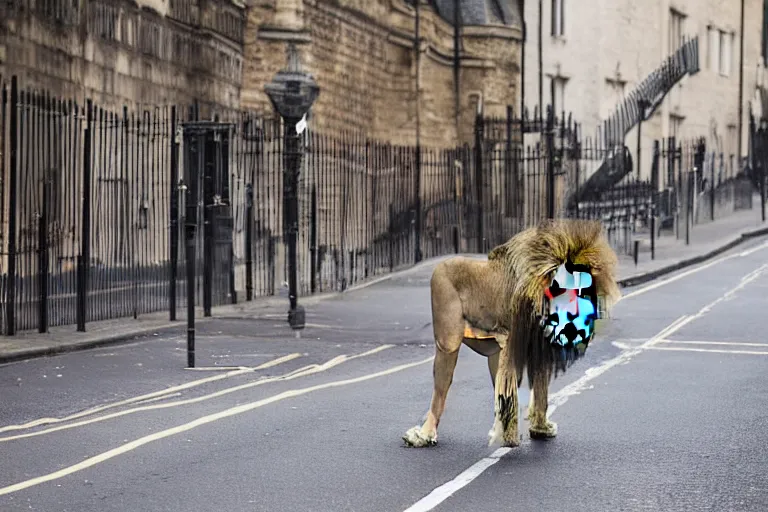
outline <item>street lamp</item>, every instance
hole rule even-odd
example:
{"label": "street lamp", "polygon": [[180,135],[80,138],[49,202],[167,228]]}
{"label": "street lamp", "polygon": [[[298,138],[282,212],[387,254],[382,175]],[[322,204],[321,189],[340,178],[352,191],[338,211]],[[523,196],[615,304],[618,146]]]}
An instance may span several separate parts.
{"label": "street lamp", "polygon": [[288,321],[291,328],[295,330],[303,329],[305,325],[305,312],[303,307],[298,305],[297,296],[297,282],[298,272],[297,265],[298,213],[298,184],[299,170],[302,153],[300,145],[300,136],[306,125],[306,115],[319,94],[319,87],[311,75],[303,71],[297,50],[294,44],[290,43],[287,50],[287,68],[278,72],[270,83],[265,85],[265,91],[275,109],[284,120],[283,192],[287,230],[286,237],[289,273],[289,291],[290,309],[288,315]]}

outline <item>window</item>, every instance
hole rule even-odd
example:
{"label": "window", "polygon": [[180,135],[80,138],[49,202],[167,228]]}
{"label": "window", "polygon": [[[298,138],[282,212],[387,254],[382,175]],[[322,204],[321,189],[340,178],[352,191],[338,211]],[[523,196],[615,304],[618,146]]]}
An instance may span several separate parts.
{"label": "window", "polygon": [[606,80],[609,92],[610,98],[613,104],[617,105],[622,102],[625,96],[625,91],[626,81],[623,81],[617,78],[616,79],[608,78]]}
{"label": "window", "polygon": [[737,126],[733,124],[729,124],[727,127],[727,152],[730,156],[738,153],[737,147],[738,145],[738,135]]}
{"label": "window", "polygon": [[708,65],[710,70],[718,73],[723,76],[730,76],[732,65],[733,45],[735,38],[735,33],[719,29],[710,26],[708,29]]}
{"label": "window", "polygon": [[551,36],[560,37],[564,35],[565,22],[564,17],[564,4],[565,0],[552,0]]}
{"label": "window", "polygon": [[718,71],[719,69],[720,44],[719,31],[710,26],[708,29],[708,66],[711,71]]}
{"label": "window", "polygon": [[682,125],[684,118],[681,116],[673,114],[670,114],[670,121],[669,136],[679,139]]}
{"label": "window", "polygon": [[682,46],[683,42],[685,14],[684,14],[674,9],[670,9],[669,36],[669,53],[672,53]]}
{"label": "window", "polygon": [[566,78],[559,76],[551,78],[551,83],[552,105],[554,114],[558,116],[565,111],[564,99],[565,97],[565,87],[567,80]]}
{"label": "window", "polygon": [[731,62],[733,34],[720,30],[719,33],[719,73],[724,76],[729,76],[731,69]]}

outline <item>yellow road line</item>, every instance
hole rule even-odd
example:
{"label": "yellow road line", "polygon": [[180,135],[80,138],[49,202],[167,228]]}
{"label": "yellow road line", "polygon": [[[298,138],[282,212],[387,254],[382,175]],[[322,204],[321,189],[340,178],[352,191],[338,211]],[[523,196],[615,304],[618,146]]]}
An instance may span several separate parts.
{"label": "yellow road line", "polygon": [[84,460],[78,463],[54,472],[8,486],[0,488],[0,496],[20,491],[40,484],[59,479],[85,469],[89,468],[153,442],[188,431],[203,425],[251,411],[269,404],[321,390],[350,385],[392,374],[431,362],[434,356],[423,360],[394,367],[378,372],[351,379],[330,382],[309,387],[291,390],[260,400],[227,409],[216,413],[201,417],[193,421],[168,429],[148,435]]}

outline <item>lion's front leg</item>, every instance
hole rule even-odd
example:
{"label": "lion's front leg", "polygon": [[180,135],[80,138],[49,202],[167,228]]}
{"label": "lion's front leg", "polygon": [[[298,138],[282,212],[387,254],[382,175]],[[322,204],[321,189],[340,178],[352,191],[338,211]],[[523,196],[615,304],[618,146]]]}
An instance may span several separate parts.
{"label": "lion's front leg", "polygon": [[454,372],[457,362],[459,351],[445,352],[437,348],[433,367],[434,387],[429,411],[423,424],[409,429],[402,438],[408,447],[429,447],[437,444],[437,430],[441,416],[444,411],[447,394],[452,382]]}
{"label": "lion's front leg", "polygon": [[513,359],[506,353],[507,347],[500,353],[499,366],[496,374],[495,393],[495,415],[493,427],[489,433],[489,446],[515,447],[519,445],[518,422],[518,399],[517,374]]}
{"label": "lion's front leg", "polygon": [[533,382],[533,386],[531,392],[531,401],[528,412],[528,419],[530,423],[529,430],[530,437],[533,439],[543,439],[552,438],[557,435],[557,424],[547,419],[548,399],[548,388],[550,380],[550,371],[546,370],[540,370],[534,375]]}

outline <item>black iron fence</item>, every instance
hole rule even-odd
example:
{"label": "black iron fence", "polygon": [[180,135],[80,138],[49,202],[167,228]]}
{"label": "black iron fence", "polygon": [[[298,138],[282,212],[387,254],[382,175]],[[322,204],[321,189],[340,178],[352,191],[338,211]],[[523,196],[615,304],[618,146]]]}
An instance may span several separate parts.
{"label": "black iron fence", "polygon": [[[85,331],[87,322],[167,310],[172,320],[187,303],[188,290],[209,315],[213,306],[266,296],[287,294],[286,226],[283,182],[286,169],[282,122],[244,113],[228,113],[209,121],[200,120],[196,109],[170,107],[138,112],[105,110],[89,102],[81,104],[22,89],[15,79],[2,85],[0,112],[0,223],[3,237],[0,264],[0,326],[4,333],[72,324]],[[536,113],[535,119],[518,119],[509,108],[505,118],[477,118],[473,143],[442,149],[390,145],[353,134],[322,134],[309,129],[302,134],[299,185],[299,289],[301,295],[343,290],[363,280],[415,264],[419,259],[461,252],[484,252],[544,218],[562,216],[601,219],[616,250],[632,255],[633,241],[679,225],[686,212],[694,219],[717,211],[718,197],[747,197],[761,182],[753,177],[766,167],[767,131],[754,130],[755,156],[750,189],[718,179],[718,158],[698,143],[658,142],[650,177],[640,179],[624,145],[606,147],[580,138],[578,125],[567,117]],[[186,253],[193,249],[195,282],[187,282]],[[190,246],[185,243],[192,226],[198,228]]]}

